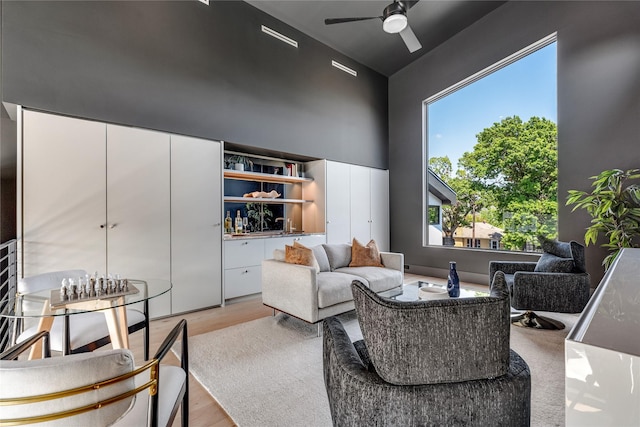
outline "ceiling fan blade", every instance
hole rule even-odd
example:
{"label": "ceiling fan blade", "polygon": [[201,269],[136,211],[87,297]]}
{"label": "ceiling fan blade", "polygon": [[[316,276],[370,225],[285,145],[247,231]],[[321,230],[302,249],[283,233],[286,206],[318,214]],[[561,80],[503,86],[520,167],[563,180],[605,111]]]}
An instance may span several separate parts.
{"label": "ceiling fan blade", "polygon": [[402,3],[405,9],[405,11],[408,10],[414,6],[420,0],[400,0],[400,3]]}
{"label": "ceiling fan blade", "polygon": [[422,48],[421,44],[410,27],[411,26],[407,25],[404,30],[399,33],[410,52],[410,54]]}
{"label": "ceiling fan blade", "polygon": [[377,19],[381,19],[381,17],[365,17],[343,18],[335,18],[325,19],[325,24],[328,25],[340,23],[351,22],[366,20]]}

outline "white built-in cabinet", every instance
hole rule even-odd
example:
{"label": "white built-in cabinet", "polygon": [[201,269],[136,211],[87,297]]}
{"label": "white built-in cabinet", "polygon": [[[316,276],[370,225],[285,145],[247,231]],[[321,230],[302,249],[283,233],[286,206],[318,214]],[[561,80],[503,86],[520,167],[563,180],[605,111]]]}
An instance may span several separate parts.
{"label": "white built-in cabinet", "polygon": [[152,289],[163,281],[172,281],[174,287],[172,291],[150,301],[150,316],[157,317],[221,303],[220,160],[220,143],[190,139],[165,133],[23,110],[22,119],[22,157],[20,162],[22,183],[19,187],[19,235],[21,276],[29,276],[49,271],[79,268],[104,274],[119,274],[124,277],[146,280]]}
{"label": "white built-in cabinet", "polygon": [[220,171],[222,144],[216,141],[203,140],[184,136],[171,135],[171,274],[174,291],[172,297],[172,313],[178,313],[222,304],[221,284],[222,280],[222,228],[221,220],[222,204]]}
{"label": "white built-in cabinet", "polygon": [[350,243],[355,236],[364,245],[371,239],[375,240],[380,250],[388,251],[390,246],[389,227],[389,186],[388,171],[384,170],[335,162],[327,161],[326,170],[326,208],[327,226],[326,231],[328,243]]}
{"label": "white built-in cabinet", "polygon": [[350,211],[351,207],[350,196],[350,164],[328,161],[326,161],[326,229],[327,243],[351,243],[351,224]]}

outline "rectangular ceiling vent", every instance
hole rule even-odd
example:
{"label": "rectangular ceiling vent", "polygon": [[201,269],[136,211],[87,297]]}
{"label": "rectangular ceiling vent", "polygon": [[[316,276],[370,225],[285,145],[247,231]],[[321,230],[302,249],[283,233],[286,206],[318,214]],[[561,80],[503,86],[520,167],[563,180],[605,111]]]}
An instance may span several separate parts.
{"label": "rectangular ceiling vent", "polygon": [[292,46],[297,48],[298,46],[298,42],[272,29],[263,25],[261,26],[262,32],[263,32],[275,38]]}
{"label": "rectangular ceiling vent", "polygon": [[332,66],[354,76],[357,76],[357,72],[354,70],[334,60],[332,60]]}

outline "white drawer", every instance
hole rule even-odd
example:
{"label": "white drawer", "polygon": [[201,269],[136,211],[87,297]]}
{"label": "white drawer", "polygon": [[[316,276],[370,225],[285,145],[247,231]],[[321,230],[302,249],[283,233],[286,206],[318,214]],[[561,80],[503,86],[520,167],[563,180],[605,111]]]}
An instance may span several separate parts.
{"label": "white drawer", "polygon": [[225,263],[224,261],[225,269],[234,268],[238,268],[244,266],[260,265],[264,257],[264,239],[248,239],[244,240],[224,241],[224,247],[225,251],[224,255]]}
{"label": "white drawer", "polygon": [[233,298],[241,296],[253,294],[261,292],[261,266],[251,266],[225,270],[225,278],[224,282],[225,286],[225,299]]}

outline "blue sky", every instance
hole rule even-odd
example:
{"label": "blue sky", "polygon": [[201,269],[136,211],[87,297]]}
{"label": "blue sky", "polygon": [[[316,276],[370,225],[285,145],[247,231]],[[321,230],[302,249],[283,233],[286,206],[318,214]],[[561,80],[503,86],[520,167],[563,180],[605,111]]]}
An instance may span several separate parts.
{"label": "blue sky", "polygon": [[472,84],[467,86],[428,106],[428,157],[449,156],[452,163],[454,174],[457,169],[457,160],[465,151],[471,151],[476,142],[476,135],[485,128],[489,127],[507,117],[517,115],[525,122],[532,116],[544,117],[557,123],[557,90],[556,43],[553,43],[499,70]]}

